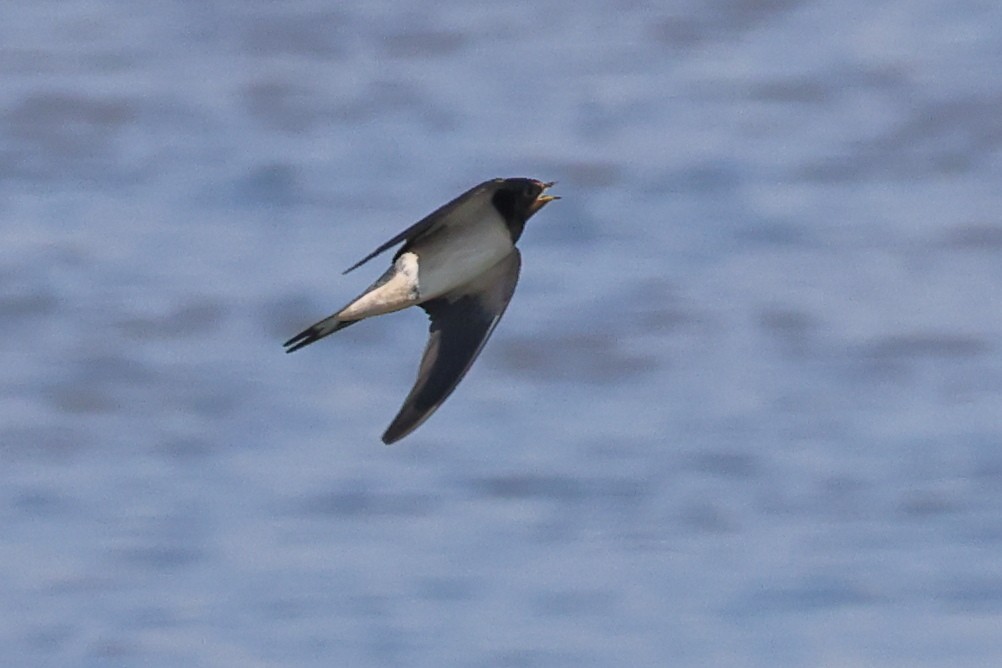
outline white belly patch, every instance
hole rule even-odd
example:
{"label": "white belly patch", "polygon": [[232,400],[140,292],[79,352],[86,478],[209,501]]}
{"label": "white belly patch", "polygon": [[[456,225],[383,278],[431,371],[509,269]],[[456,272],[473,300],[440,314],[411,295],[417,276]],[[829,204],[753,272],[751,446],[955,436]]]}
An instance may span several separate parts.
{"label": "white belly patch", "polygon": [[420,299],[425,300],[443,295],[471,281],[493,266],[511,252],[512,246],[511,240],[503,222],[486,220],[477,224],[451,230],[439,240],[421,249],[419,277]]}
{"label": "white belly patch", "polygon": [[372,288],[338,313],[339,320],[356,320],[400,310],[418,302],[418,257],[413,253],[404,253],[395,261],[388,278],[385,274]]}

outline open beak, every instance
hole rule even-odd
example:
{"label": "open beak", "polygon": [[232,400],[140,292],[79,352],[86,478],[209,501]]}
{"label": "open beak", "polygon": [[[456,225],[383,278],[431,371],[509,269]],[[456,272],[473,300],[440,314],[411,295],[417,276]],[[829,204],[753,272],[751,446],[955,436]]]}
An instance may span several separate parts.
{"label": "open beak", "polygon": [[534,214],[549,202],[560,199],[560,197],[558,196],[549,195],[545,194],[545,190],[553,186],[557,182],[550,182],[546,183],[542,183],[543,191],[536,199],[531,206],[531,213]]}

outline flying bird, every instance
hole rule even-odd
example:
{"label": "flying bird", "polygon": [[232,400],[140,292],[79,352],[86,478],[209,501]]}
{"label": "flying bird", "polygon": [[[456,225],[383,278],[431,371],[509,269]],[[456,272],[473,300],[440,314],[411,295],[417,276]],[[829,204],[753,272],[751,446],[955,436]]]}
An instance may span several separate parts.
{"label": "flying bird", "polygon": [[381,439],[387,444],[395,443],[421,425],[450,395],[472,365],[506,309],[517,284],[522,259],[516,246],[527,220],[556,197],[545,193],[553,184],[525,178],[498,178],[479,184],[401,232],[344,272],[348,273],[403,241],[389,269],[357,298],[332,315],[320,321],[285,342],[289,354],[363,319],[419,305],[431,319],[429,338],[419,368],[416,382]]}

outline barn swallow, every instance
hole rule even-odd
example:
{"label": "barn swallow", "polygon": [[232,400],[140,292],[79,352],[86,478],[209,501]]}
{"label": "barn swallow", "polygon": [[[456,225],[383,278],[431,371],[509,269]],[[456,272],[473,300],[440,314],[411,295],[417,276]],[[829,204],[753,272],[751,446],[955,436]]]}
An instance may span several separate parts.
{"label": "barn swallow", "polygon": [[446,400],[472,365],[508,306],[519,277],[521,257],[516,245],[528,219],[556,197],[545,193],[553,184],[525,178],[496,179],[477,185],[398,234],[344,272],[346,274],[403,241],[389,269],[361,295],[334,314],[297,334],[283,344],[290,353],[359,321],[418,304],[431,318],[429,339],[422,357],[416,382],[381,439],[389,445],[415,430]]}

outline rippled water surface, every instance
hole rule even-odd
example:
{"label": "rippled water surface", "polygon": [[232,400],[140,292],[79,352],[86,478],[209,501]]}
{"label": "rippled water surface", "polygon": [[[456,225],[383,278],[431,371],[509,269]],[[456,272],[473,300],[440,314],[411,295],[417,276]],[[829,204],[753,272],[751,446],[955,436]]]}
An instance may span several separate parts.
{"label": "rippled water surface", "polygon": [[[0,24],[0,612],[0,664],[16,666],[991,666],[1002,660],[1002,11],[994,2],[726,0],[703,2],[170,2],[12,2]],[[345,277],[340,271],[424,214],[481,180],[497,175],[557,180],[561,199],[531,221],[523,238],[522,282],[500,328],[455,396],[412,437],[388,449],[377,440],[412,383],[428,323],[418,309],[367,322],[289,357],[280,342],[340,306],[381,273],[383,258]]]}

